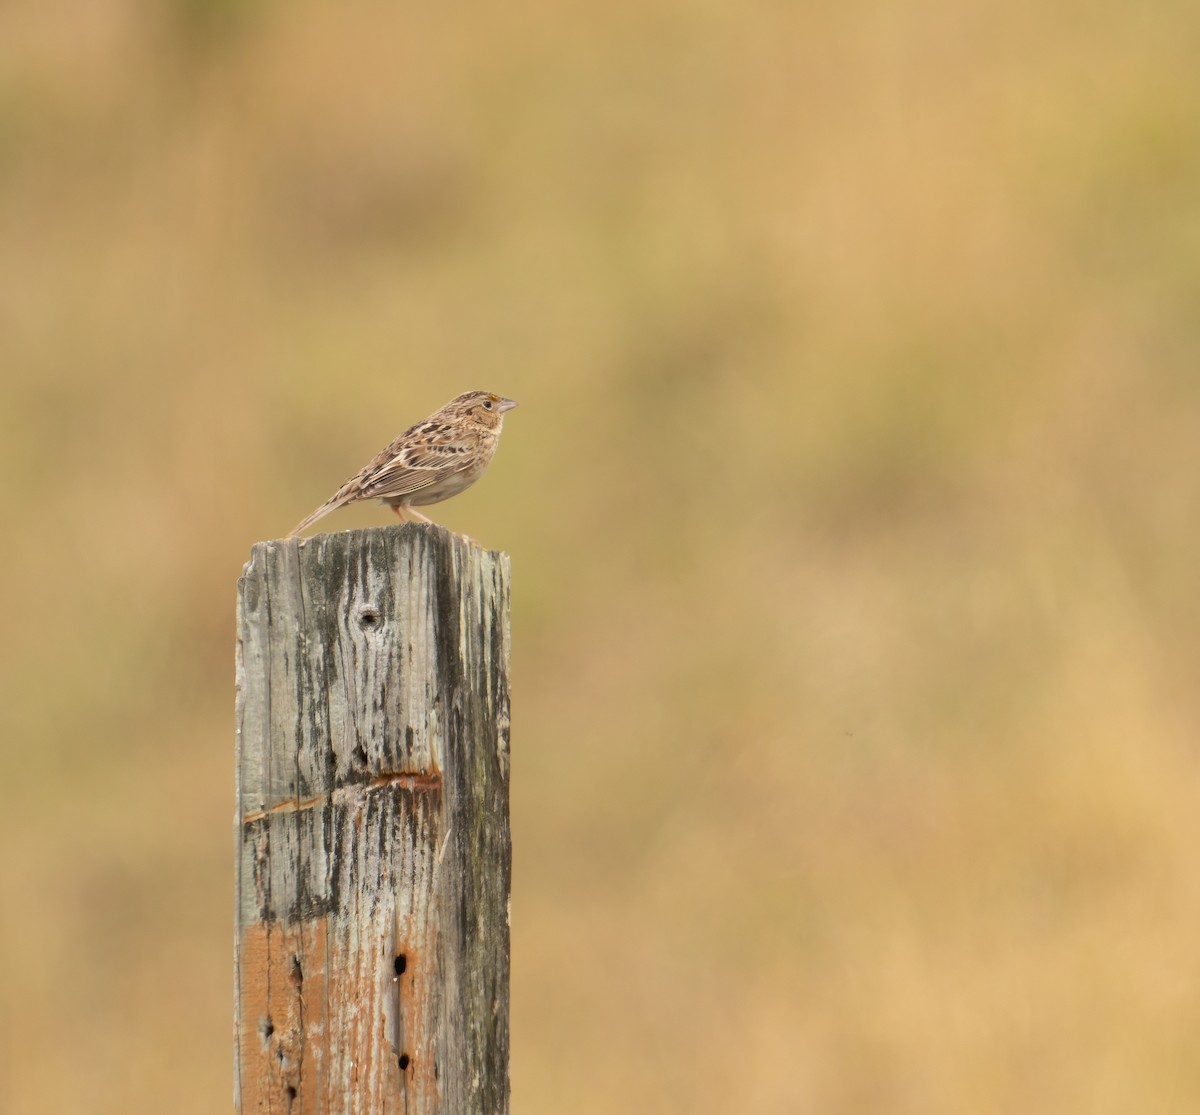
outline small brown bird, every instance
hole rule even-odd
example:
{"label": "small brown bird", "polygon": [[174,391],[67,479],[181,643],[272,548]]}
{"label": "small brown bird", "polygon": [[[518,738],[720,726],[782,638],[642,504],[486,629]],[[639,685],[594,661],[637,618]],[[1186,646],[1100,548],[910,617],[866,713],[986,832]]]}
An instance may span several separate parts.
{"label": "small brown bird", "polygon": [[517,406],[516,401],[480,390],[460,395],[422,421],[407,429],[359,472],[345,482],[333,496],[295,527],[288,537],[293,537],[327,514],[355,501],[376,498],[389,505],[402,520],[408,515],[425,522],[431,521],[413,508],[441,502],[465,490],[481,476],[496,451],[503,424],[504,412]]}

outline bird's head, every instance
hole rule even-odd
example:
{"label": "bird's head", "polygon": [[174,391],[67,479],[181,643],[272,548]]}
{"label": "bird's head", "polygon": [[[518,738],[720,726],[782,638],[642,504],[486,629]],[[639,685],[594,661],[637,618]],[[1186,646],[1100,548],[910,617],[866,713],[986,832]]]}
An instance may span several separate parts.
{"label": "bird's head", "polygon": [[502,425],[504,413],[518,405],[516,401],[492,393],[481,391],[472,391],[459,396],[443,409],[453,412],[468,421],[485,429],[498,431]]}

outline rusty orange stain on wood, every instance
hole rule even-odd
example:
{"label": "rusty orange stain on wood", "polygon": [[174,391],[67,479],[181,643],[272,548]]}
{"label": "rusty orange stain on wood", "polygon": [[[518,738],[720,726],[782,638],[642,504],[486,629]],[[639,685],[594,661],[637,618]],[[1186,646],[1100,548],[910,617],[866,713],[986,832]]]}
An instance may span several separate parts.
{"label": "rusty orange stain on wood", "polygon": [[[323,917],[290,923],[256,922],[243,932],[240,944],[241,995],[240,1016],[241,1111],[246,1112],[344,1112],[349,1094],[365,1098],[370,1115],[399,1115],[410,1110],[426,1110],[438,1091],[435,1061],[433,1008],[438,983],[434,966],[412,942],[396,941],[396,948],[405,955],[404,973],[395,972],[395,957],[379,955],[380,967],[364,962],[361,948],[351,944],[348,925]],[[387,1026],[383,996],[395,996],[395,1027]]]}
{"label": "rusty orange stain on wood", "polygon": [[311,1105],[320,1091],[321,1047],[325,1038],[309,1020],[322,1017],[320,1009],[309,1014],[305,1002],[320,1002],[324,995],[327,919],[320,918],[286,927],[277,922],[252,924],[243,931],[240,943],[241,996],[240,1013],[244,1026],[240,1036],[242,1107],[244,1111],[289,1111],[300,1096],[307,1096]]}

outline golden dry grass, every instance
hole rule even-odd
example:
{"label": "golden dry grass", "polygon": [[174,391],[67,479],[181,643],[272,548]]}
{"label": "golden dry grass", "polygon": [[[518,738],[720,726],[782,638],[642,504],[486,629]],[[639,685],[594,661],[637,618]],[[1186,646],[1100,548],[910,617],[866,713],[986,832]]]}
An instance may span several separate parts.
{"label": "golden dry grass", "polygon": [[[483,386],[521,399],[491,474],[439,517],[514,556],[514,1110],[536,1113],[1117,1113],[1200,1108],[1199,815],[1200,139],[1196,8],[1163,0],[1131,5],[672,3],[424,5],[16,0],[0,8],[0,436],[6,504],[0,840],[0,1108],[10,1115],[227,1111],[230,1091],[233,584],[252,541],[280,534],[401,428],[460,390]],[[363,507],[340,513],[332,530],[385,519]]]}

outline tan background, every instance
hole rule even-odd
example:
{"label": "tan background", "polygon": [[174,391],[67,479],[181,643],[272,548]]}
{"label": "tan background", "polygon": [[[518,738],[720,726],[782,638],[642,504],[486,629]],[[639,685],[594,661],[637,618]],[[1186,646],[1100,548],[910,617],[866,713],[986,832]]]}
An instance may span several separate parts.
{"label": "tan background", "polygon": [[[527,1115],[625,1113],[1120,1113],[1200,1110],[1200,697],[1200,66],[1200,7],[1182,3],[889,2],[239,3],[234,0],[9,0],[0,7],[0,434],[4,513],[0,853],[0,1107],[9,1115],[225,1112],[230,1096],[233,584],[253,540],[282,534],[397,432],[459,391],[482,386],[520,399],[490,474],[434,516],[514,556],[514,1111]],[[332,530],[388,520],[367,506],[329,520]]]}

